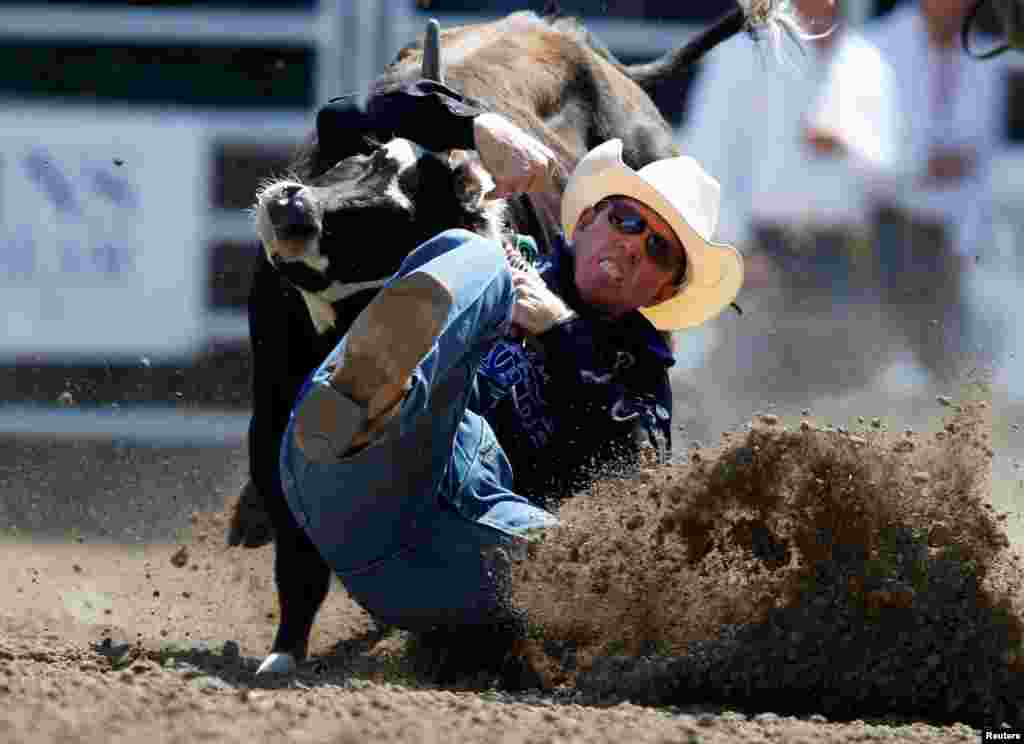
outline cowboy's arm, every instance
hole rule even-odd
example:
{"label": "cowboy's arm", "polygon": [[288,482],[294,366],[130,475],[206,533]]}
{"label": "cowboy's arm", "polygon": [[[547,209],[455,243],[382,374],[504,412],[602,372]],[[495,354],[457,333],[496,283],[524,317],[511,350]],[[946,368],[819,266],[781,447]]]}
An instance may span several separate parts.
{"label": "cowboy's arm", "polygon": [[558,172],[557,159],[552,151],[536,138],[500,114],[486,111],[450,88],[434,81],[419,80],[373,96],[367,105],[367,111],[377,129],[414,141],[431,150],[475,149],[496,183],[492,198],[503,198],[519,193],[550,192]]}
{"label": "cowboy's arm", "polygon": [[505,198],[522,193],[561,195],[563,185],[557,158],[549,147],[500,114],[490,112],[479,115],[474,121],[474,136],[475,146],[482,162],[495,180],[495,189],[490,195],[494,198]]}

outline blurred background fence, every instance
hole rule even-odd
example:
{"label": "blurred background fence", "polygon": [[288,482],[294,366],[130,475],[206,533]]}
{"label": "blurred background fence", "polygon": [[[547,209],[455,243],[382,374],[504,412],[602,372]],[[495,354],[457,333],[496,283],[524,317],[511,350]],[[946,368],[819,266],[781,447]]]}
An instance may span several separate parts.
{"label": "blurred background fence", "polygon": [[[0,341],[0,434],[238,445],[244,438],[249,403],[246,295],[257,247],[247,210],[260,179],[284,169],[294,149],[310,129],[317,106],[334,96],[361,89],[432,16],[446,26],[495,17],[516,9],[540,10],[544,3],[506,0],[216,0],[132,2],[0,2],[0,304],[5,319]],[[562,0],[563,10],[579,16],[625,62],[648,60],[677,45],[730,6],[729,0]],[[1014,260],[1024,203],[1018,184],[1024,181],[1024,99],[1015,78],[1004,149],[993,172],[1000,208],[999,250]],[[848,22],[857,25],[890,8],[890,0],[849,0]],[[678,127],[686,117],[686,91],[659,91],[659,103]]]}

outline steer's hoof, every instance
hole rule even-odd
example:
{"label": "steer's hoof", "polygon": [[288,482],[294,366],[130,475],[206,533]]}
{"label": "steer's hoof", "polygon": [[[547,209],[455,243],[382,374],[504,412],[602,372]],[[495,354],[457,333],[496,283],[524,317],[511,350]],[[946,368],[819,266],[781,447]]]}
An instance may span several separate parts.
{"label": "steer's hoof", "polygon": [[275,652],[269,654],[260,665],[256,673],[258,675],[268,674],[272,673],[277,674],[291,674],[295,672],[297,668],[297,664],[294,658],[290,653],[284,652]]}
{"label": "steer's hoof", "polygon": [[270,515],[267,509],[264,496],[251,481],[247,482],[234,506],[226,539],[229,547],[242,546],[246,548],[258,548],[270,543],[274,538],[274,529]]}

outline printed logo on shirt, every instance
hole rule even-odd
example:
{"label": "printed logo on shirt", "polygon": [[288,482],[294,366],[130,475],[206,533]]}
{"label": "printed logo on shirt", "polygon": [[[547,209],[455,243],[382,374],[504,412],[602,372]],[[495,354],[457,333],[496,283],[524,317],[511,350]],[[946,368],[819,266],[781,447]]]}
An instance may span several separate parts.
{"label": "printed logo on shirt", "polygon": [[585,382],[598,385],[605,385],[611,383],[620,372],[630,369],[635,365],[636,359],[634,355],[625,351],[617,350],[615,360],[607,371],[602,374],[595,371],[584,369],[580,369],[580,375]]}
{"label": "printed logo on shirt", "polygon": [[548,442],[554,431],[554,423],[549,414],[549,406],[543,395],[543,384],[545,377],[541,358],[515,342],[501,341],[494,345],[483,360],[478,373],[489,379],[498,387],[507,392],[518,415],[521,430],[534,447],[542,447]]}

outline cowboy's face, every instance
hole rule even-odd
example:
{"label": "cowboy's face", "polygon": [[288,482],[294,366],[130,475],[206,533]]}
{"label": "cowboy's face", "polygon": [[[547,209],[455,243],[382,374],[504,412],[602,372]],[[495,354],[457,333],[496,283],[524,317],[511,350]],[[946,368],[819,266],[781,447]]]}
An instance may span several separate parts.
{"label": "cowboy's face", "polygon": [[[582,300],[588,304],[616,316],[669,299],[677,291],[676,280],[683,261],[683,250],[670,226],[655,212],[636,200],[616,196],[584,211],[573,234],[575,284]],[[634,234],[624,230],[615,215],[615,199],[638,213],[646,224],[646,229]],[[651,245],[657,246],[657,239],[652,243],[648,242],[652,231],[666,241],[672,255],[667,259],[652,254]]]}

